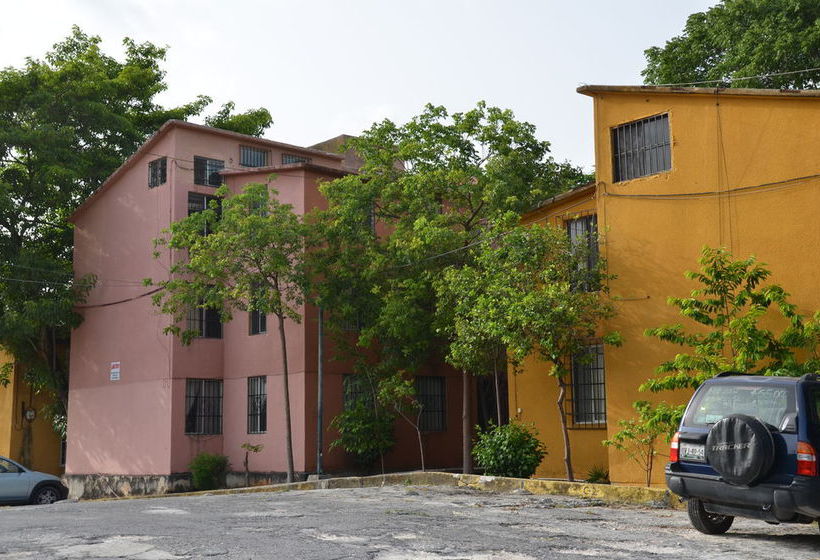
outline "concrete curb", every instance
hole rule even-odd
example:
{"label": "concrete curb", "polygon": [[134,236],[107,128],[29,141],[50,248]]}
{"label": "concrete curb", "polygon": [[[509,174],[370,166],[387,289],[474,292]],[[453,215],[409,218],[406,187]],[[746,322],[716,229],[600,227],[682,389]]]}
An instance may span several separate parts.
{"label": "concrete curb", "polygon": [[545,495],[564,495],[587,499],[597,499],[609,504],[629,504],[663,508],[684,509],[679,499],[667,489],[535,479],[528,479],[415,471],[372,476],[332,478],[309,481],[229,489],[154,495],[138,495],[123,497],[102,498],[82,501],[107,501],[188,496],[225,495],[250,493],[379,487],[386,486],[435,486],[466,487],[484,492],[499,493],[510,493],[516,491],[526,491],[532,494]]}

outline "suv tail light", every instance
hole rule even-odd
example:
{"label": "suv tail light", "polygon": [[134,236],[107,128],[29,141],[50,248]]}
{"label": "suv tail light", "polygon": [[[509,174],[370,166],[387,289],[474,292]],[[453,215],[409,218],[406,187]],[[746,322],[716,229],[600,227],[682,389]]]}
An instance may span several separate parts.
{"label": "suv tail light", "polygon": [[813,476],[817,476],[817,461],[815,449],[809,443],[801,441],[797,443],[797,475]]}
{"label": "suv tail light", "polygon": [[680,433],[676,432],[672,438],[670,444],[670,449],[669,458],[670,462],[675,463],[679,461],[679,439]]}

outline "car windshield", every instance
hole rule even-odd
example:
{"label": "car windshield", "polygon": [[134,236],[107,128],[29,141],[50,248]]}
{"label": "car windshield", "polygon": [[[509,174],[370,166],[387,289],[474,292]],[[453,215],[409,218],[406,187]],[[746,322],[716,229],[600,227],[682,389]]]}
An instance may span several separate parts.
{"label": "car windshield", "polygon": [[763,422],[778,428],[785,414],[794,409],[793,398],[793,392],[790,388],[774,386],[744,385],[734,383],[723,385],[716,384],[707,386],[699,393],[697,401],[690,412],[687,423],[701,425],[713,424],[725,417],[732,414],[743,414],[755,417]]}

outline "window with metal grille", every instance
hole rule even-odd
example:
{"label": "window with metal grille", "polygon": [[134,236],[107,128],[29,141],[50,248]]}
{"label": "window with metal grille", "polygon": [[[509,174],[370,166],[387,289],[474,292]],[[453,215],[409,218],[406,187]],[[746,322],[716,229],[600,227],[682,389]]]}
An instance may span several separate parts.
{"label": "window with metal grille", "polygon": [[[201,212],[209,208],[211,200],[217,202],[216,212],[218,218],[221,213],[221,201],[220,197],[193,192],[188,192],[188,216]],[[205,235],[211,233],[211,227],[206,223],[204,231]]]}
{"label": "window with metal grille", "polygon": [[287,153],[282,153],[282,164],[304,163],[308,163],[312,160],[310,157]]}
{"label": "window with metal grille", "polygon": [[66,462],[67,452],[67,440],[62,437],[60,445],[60,453],[59,466],[65,466]]}
{"label": "window with metal grille", "polygon": [[419,420],[419,429],[423,431],[442,431],[446,430],[445,385],[444,377],[436,376],[417,376],[415,380],[416,398],[421,406],[421,412]]}
{"label": "window with metal grille", "polygon": [[611,130],[613,151],[613,165],[614,181],[618,182],[658,173],[671,169],[671,147],[668,114],[661,114],[615,127]]}
{"label": "window with metal grille", "polygon": [[223,385],[222,380],[206,379],[190,379],[186,380],[185,433],[193,435],[209,435],[222,433],[222,407]]}
{"label": "window with metal grille", "polygon": [[361,374],[344,374],[342,378],[343,386],[343,405],[345,410],[351,410],[357,403],[361,402],[368,406],[372,406],[373,400],[373,395],[370,385],[366,376]]}
{"label": "window with metal grille", "polygon": [[253,335],[266,333],[266,314],[263,312],[255,310],[249,312],[250,322],[249,334]]}
{"label": "window with metal grille", "polygon": [[604,355],[602,344],[591,344],[572,357],[572,371],[569,402],[570,406],[568,414],[573,425],[577,428],[600,428],[606,426],[606,405],[605,382]]}
{"label": "window with metal grille", "polygon": [[250,167],[262,167],[268,165],[268,150],[246,146],[240,146],[240,165]]}
{"label": "window with metal grille", "polygon": [[149,177],[148,184],[149,188],[153,188],[165,183],[167,179],[167,158],[163,157],[149,162]]}
{"label": "window with metal grille", "polygon": [[196,337],[201,338],[209,338],[222,339],[222,325],[219,313],[216,309],[197,307],[189,310],[187,320],[187,329],[194,332]]}
{"label": "window with metal grille", "polygon": [[266,380],[266,376],[248,377],[248,422],[247,431],[249,434],[262,433],[266,433],[267,421],[267,407]]}
{"label": "window with metal grille", "polygon": [[597,290],[597,267],[599,255],[597,232],[597,218],[594,214],[565,221],[568,235],[572,246],[582,252],[583,261],[579,263],[579,278],[574,280],[574,287],[588,291]]}
{"label": "window with metal grille", "polygon": [[200,185],[219,187],[222,183],[222,179],[220,171],[224,169],[224,161],[197,156],[194,156],[194,183]]}

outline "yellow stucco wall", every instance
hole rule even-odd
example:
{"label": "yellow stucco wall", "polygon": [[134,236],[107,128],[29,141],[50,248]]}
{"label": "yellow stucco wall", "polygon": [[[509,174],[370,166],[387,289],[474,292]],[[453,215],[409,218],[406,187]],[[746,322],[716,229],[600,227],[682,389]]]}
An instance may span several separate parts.
{"label": "yellow stucco wall", "polygon": [[[820,296],[816,288],[820,279],[820,222],[815,218],[820,202],[820,166],[816,153],[820,143],[820,98],[776,96],[732,95],[718,94],[587,91],[594,99],[596,160],[596,203],[602,255],[607,259],[609,273],[616,276],[608,285],[619,314],[603,328],[617,331],[623,335],[624,346],[605,350],[608,434],[617,430],[617,420],[633,416],[632,403],[638,399],[686,402],[688,394],[649,395],[637,392],[637,385],[652,375],[657,364],[673,357],[679,348],[644,336],[644,329],[671,323],[692,326],[665,302],[669,296],[686,296],[696,285],[683,277],[683,271],[697,269],[697,260],[703,245],[728,247],[737,257],[756,256],[772,270],[772,281],[783,286],[804,314],[820,308]],[[661,113],[668,113],[672,140],[672,170],[654,175],[613,184],[610,130],[614,126]],[[613,483],[641,483],[642,473],[617,450],[603,450]],[[528,370],[516,379],[517,394],[533,394],[541,388],[533,371]],[[537,474],[543,476],[561,475],[552,463],[561,456],[559,452],[548,458]],[[551,435],[558,416],[539,418],[538,428]],[[554,407],[554,395],[544,388],[542,407]],[[654,484],[663,484],[663,457],[655,471]],[[584,450],[578,455],[578,472],[593,454]],[[541,209],[542,214],[561,214],[561,208],[554,204]],[[556,449],[549,434],[545,439],[551,448]],[[666,454],[665,442],[658,449]],[[588,445],[579,441],[577,448]]]}
{"label": "yellow stucco wall", "polygon": [[[60,440],[53,430],[50,423],[41,412],[48,401],[46,395],[34,393],[15,369],[9,384],[5,387],[0,386],[0,454],[18,461],[35,470],[60,475],[65,471],[60,464]],[[23,411],[27,408],[33,408],[37,414],[35,420],[30,423],[23,418]],[[23,446],[27,435],[30,441],[30,460],[26,461]],[[4,351],[0,350],[0,364],[11,362],[11,358]]]}

